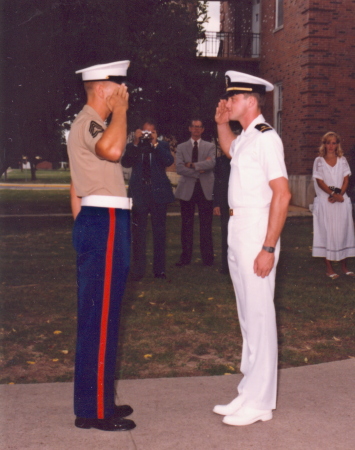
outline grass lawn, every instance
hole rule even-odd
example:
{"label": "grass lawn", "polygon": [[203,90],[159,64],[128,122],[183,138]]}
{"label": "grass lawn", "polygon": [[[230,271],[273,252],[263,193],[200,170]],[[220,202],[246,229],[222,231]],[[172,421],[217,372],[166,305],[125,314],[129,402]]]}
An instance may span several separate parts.
{"label": "grass lawn", "polygon": [[[71,213],[70,206],[70,199],[69,188],[65,190],[22,190],[0,189],[0,214],[7,214],[11,215],[46,214]],[[38,218],[37,220],[42,220]]]}
{"label": "grass lawn", "polygon": [[[233,290],[229,276],[219,274],[220,258],[219,220],[215,217],[213,226],[216,260],[214,267],[202,267],[198,247],[198,219],[196,225],[194,261],[191,265],[183,268],[174,267],[180,255],[180,217],[168,217],[167,228],[167,280],[156,280],[151,273],[152,249],[150,232],[148,251],[148,266],[146,276],[142,281],[128,283],[123,304],[117,373],[118,378],[135,378],[213,375],[238,372],[240,362],[241,340]],[[1,233],[0,335],[2,339],[1,383],[18,383],[72,381],[76,327],[76,300],[75,255],[71,245],[72,218],[68,217],[9,217],[0,219]],[[311,258],[312,220],[307,218],[288,218],[282,237],[282,249],[278,269],[275,301],[278,321],[279,351],[279,364],[281,368],[345,359],[355,356],[355,305],[354,300],[355,280],[344,276],[334,281],[326,277],[322,259]],[[54,192],[0,191],[0,209],[9,213],[14,210],[41,212],[46,211],[69,211],[69,194],[65,191]],[[349,268],[355,271],[355,260],[350,260]]]}
{"label": "grass lawn", "polygon": [[4,178],[4,174],[0,179],[0,182],[5,183],[17,183],[40,184],[70,184],[70,170],[36,170],[36,180],[34,181],[31,180],[31,173],[29,169],[25,169],[22,171],[19,169],[8,169],[6,182]]}

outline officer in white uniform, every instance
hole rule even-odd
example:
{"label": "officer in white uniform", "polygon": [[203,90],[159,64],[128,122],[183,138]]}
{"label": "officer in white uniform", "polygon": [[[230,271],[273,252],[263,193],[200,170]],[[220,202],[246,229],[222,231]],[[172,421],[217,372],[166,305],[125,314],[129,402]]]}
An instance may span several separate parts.
{"label": "officer in white uniform", "polygon": [[[277,380],[277,335],[274,302],[275,277],[280,248],[280,235],[286,219],[290,197],[282,141],[274,129],[266,123],[260,111],[265,99],[265,91],[273,91],[273,85],[266,81],[257,77],[229,70],[226,74],[227,91],[218,105],[215,117],[217,124],[220,145],[225,154],[231,158],[231,170],[229,182],[228,198],[231,214],[228,231],[228,258],[229,268],[236,295],[238,314],[243,340],[241,371],[244,376],[238,387],[238,396],[228,405],[216,405],[213,411],[224,416],[223,422],[230,425],[248,425],[260,420],[264,421],[272,419],[272,410],[276,408]],[[238,120],[243,128],[241,135],[236,138],[229,125],[229,120]]]}

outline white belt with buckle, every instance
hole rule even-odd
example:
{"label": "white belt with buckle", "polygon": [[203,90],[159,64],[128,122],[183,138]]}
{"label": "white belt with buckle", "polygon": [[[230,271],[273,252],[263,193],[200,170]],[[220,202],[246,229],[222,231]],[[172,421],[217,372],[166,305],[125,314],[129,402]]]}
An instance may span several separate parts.
{"label": "white belt with buckle", "polygon": [[98,195],[90,195],[88,196],[82,197],[81,202],[81,206],[101,207],[121,209],[132,209],[132,199],[127,197],[110,196]]}

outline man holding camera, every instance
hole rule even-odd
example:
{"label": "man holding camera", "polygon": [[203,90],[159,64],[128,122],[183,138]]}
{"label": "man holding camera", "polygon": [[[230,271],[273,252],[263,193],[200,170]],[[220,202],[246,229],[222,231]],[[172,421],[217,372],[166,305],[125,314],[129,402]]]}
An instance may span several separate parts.
{"label": "man holding camera", "polygon": [[154,255],[153,264],[153,271],[155,278],[166,278],[165,244],[166,238],[166,220],[167,204],[174,201],[171,184],[166,174],[166,168],[172,164],[174,160],[167,142],[157,139],[156,123],[152,120],[146,120],[140,128],[136,130],[133,143],[128,144],[124,155],[121,161],[123,167],[132,169],[129,187],[129,196],[133,198],[132,219],[132,261],[131,276],[133,280],[137,281],[144,277],[146,265],[146,232],[148,220],[148,214],[150,213],[152,226]]}

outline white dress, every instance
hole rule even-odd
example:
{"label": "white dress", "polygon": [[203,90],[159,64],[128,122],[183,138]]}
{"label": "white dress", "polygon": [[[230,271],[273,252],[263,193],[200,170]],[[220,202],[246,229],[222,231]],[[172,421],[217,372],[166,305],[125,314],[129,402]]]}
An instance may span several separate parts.
{"label": "white dress", "polygon": [[331,261],[339,261],[349,257],[355,257],[355,239],[351,200],[345,192],[344,197],[344,203],[339,202],[331,203],[328,200],[329,195],[318,186],[316,179],[320,179],[324,181],[326,185],[341,188],[344,180],[344,177],[351,174],[349,165],[345,157],[338,157],[334,167],[328,165],[323,157],[317,157],[314,162],[313,173],[314,184],[316,195],[312,209],[313,215],[313,223],[314,231],[312,256],[317,257],[324,257]]}

